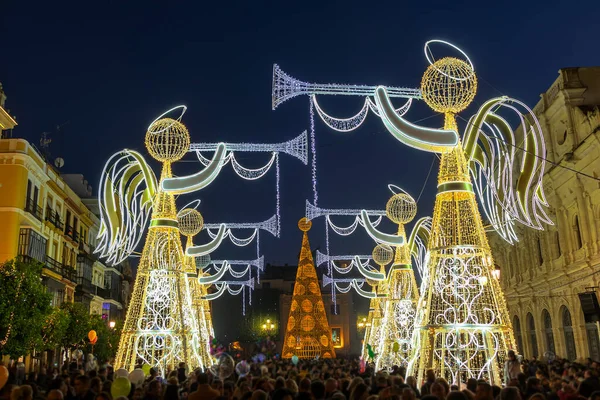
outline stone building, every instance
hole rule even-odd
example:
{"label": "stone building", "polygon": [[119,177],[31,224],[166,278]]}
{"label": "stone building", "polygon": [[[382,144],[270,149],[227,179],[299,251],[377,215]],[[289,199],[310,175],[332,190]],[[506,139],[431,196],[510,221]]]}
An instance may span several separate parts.
{"label": "stone building", "polygon": [[600,360],[600,343],[597,323],[586,322],[579,297],[580,293],[591,291],[598,295],[600,282],[600,67],[560,69],[558,77],[534,108],[543,129],[546,143],[547,159],[544,187],[550,207],[550,217],[555,223],[542,232],[524,228],[518,230],[519,242],[512,246],[493,235],[489,236],[495,260],[501,272],[500,279],[508,304],[518,349],[527,358],[552,356],[549,352],[574,360],[589,358]]}

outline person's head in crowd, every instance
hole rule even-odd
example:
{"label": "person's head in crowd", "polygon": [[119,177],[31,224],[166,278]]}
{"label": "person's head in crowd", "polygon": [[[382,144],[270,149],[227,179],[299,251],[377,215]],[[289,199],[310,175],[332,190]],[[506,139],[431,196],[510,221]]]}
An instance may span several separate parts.
{"label": "person's head in crowd", "polygon": [[308,393],[310,393],[310,389],[311,383],[310,379],[306,378],[305,378],[301,380],[299,386],[299,392]]}
{"label": "person's head in crowd", "polygon": [[206,384],[208,384],[208,375],[205,373],[199,372],[196,377],[196,382],[203,385]]}
{"label": "person's head in crowd", "polygon": [[64,400],[64,396],[62,392],[60,390],[56,389],[51,389],[53,390],[49,390],[46,396],[46,400]]}
{"label": "person's head in crowd", "polygon": [[80,375],[75,378],[74,384],[75,394],[80,397],[84,397],[86,393],[90,390],[90,379],[88,376],[84,375]]}
{"label": "person's head in crowd", "polygon": [[178,382],[176,378],[169,378],[168,383],[164,392],[164,394],[162,398],[164,400],[179,400],[179,393]]}
{"label": "person's head in crowd", "polygon": [[444,400],[446,397],[447,393],[443,384],[437,381],[435,381],[431,386],[430,391],[431,395],[433,395],[439,399],[440,400]]}
{"label": "person's head in crowd", "polygon": [[90,380],[90,390],[97,394],[101,392],[102,390],[102,382],[100,378],[99,377],[95,377]]}
{"label": "person's head in crowd", "polygon": [[428,369],[425,374],[426,376],[426,381],[432,383],[435,381],[436,377],[435,373],[433,369]]}
{"label": "person's head in crowd", "polygon": [[534,393],[534,394],[530,396],[527,400],[546,400],[546,396],[542,393]]}
{"label": "person's head in crowd", "polygon": [[476,388],[475,395],[475,399],[478,400],[494,400],[492,388],[490,384],[486,382],[478,382]]}
{"label": "person's head in crowd", "polygon": [[437,378],[435,382],[441,384],[444,388],[445,395],[447,396],[450,391],[450,386],[448,382],[443,378]]}
{"label": "person's head in crowd", "polygon": [[271,400],[294,400],[294,395],[292,392],[285,388],[281,388],[274,391],[271,396]]}
{"label": "person's head in crowd", "polygon": [[66,398],[68,391],[68,386],[64,379],[60,377],[57,377],[51,381],[49,387],[48,385],[48,390],[58,390],[62,392],[64,398],[65,396]]}
{"label": "person's head in crowd", "polygon": [[477,387],[477,379],[473,378],[469,378],[467,381],[466,388],[470,391],[474,393],[476,393]]}
{"label": "person's head in crowd", "polygon": [[10,395],[10,399],[13,400],[33,400],[33,391],[31,386],[29,385],[22,385],[18,387],[15,387],[12,391]]}
{"label": "person's head in crowd", "polygon": [[112,400],[112,396],[109,393],[105,392],[101,392],[96,395],[95,400]]}
{"label": "person's head in crowd", "polygon": [[461,392],[466,396],[467,400],[475,400],[475,394],[469,390],[467,389],[463,389]]}
{"label": "person's head in crowd", "polygon": [[501,391],[498,397],[498,400],[522,400],[520,393],[518,388],[514,387],[506,387],[501,390]]}
{"label": "person's head in crowd", "polygon": [[152,380],[153,380],[157,377],[158,373],[156,369],[154,368],[150,368],[149,373],[151,381]]}
{"label": "person's head in crowd", "polygon": [[457,385],[450,385],[450,391],[459,391],[459,386]]}
{"label": "person's head in crowd", "polygon": [[102,367],[98,369],[98,374],[97,376],[104,381],[107,377],[107,368],[103,367]]}
{"label": "person's head in crowd", "polygon": [[356,377],[354,378],[353,378],[349,385],[347,389],[348,394],[351,394],[355,387],[359,384],[364,383],[364,380],[360,377]]}
{"label": "person's head in crowd", "polygon": [[148,383],[147,388],[147,393],[149,396],[156,397],[160,397],[162,393],[162,386],[160,380],[156,379],[153,379]]}
{"label": "person's head in crowd", "polygon": [[352,390],[350,394],[349,400],[366,400],[369,394],[369,390],[368,386],[364,383],[358,383]]}
{"label": "person's head in crowd", "polygon": [[415,377],[413,376],[408,376],[406,379],[406,384],[410,386],[411,388],[416,389],[417,387],[417,381]]}
{"label": "person's head in crowd", "polygon": [[446,399],[447,400],[468,400],[468,399],[464,393],[460,391],[456,390],[458,391],[450,391],[447,396]]}
{"label": "person's head in crowd", "polygon": [[316,381],[311,382],[310,391],[312,395],[315,400],[320,400],[325,399],[325,385],[322,381],[318,380],[314,380]]}
{"label": "person's head in crowd", "polygon": [[292,379],[287,379],[285,383],[285,387],[291,392],[295,394],[294,395],[298,393],[299,390],[296,381]]}
{"label": "person's head in crowd", "polygon": [[112,381],[108,380],[107,380],[102,383],[102,387],[101,391],[104,392],[110,393],[111,388],[112,384]]}
{"label": "person's head in crowd", "polygon": [[328,378],[325,382],[325,391],[328,396],[338,390],[338,382],[336,379],[332,378]]}
{"label": "person's head in crowd", "polygon": [[386,377],[382,375],[381,375],[376,378],[376,386],[379,388],[384,388],[388,386],[388,381]]}
{"label": "person's head in crowd", "polygon": [[276,390],[280,389],[285,388],[285,380],[282,376],[278,376],[276,380],[275,379],[274,389]]}
{"label": "person's head in crowd", "polygon": [[132,398],[134,400],[142,400],[144,396],[144,391],[142,387],[136,387],[134,390],[134,392]]}
{"label": "person's head in crowd", "polygon": [[223,389],[223,383],[221,380],[217,379],[216,379],[212,381],[211,387],[216,390],[220,393],[222,393]]}
{"label": "person's head in crowd", "polygon": [[409,387],[406,387],[402,389],[401,395],[401,399],[404,400],[416,400],[416,394],[413,389]]}
{"label": "person's head in crowd", "polygon": [[251,400],[267,400],[268,398],[268,396],[266,392],[262,390],[258,389],[253,392],[251,396]]}
{"label": "person's head in crowd", "polygon": [[496,400],[500,393],[502,388],[500,386],[494,385],[492,387],[492,393],[494,400],[495,398]]}

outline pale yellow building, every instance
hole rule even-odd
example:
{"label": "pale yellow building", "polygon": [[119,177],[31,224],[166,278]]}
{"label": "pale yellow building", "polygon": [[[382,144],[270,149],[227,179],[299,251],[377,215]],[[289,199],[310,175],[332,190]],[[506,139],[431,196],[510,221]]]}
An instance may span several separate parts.
{"label": "pale yellow building", "polygon": [[[500,279],[508,304],[519,352],[527,358],[549,356],[549,351],[561,357],[581,360],[588,357],[600,361],[600,342],[596,323],[586,323],[578,294],[590,288],[598,294],[600,281],[600,67],[560,69],[558,77],[534,108],[544,131],[548,158],[552,163],[547,162],[544,187],[550,207],[550,215],[555,224],[542,232],[520,227],[518,231],[519,242],[512,246],[490,234],[495,261],[501,272]],[[588,175],[577,174],[568,169],[580,171]]]}

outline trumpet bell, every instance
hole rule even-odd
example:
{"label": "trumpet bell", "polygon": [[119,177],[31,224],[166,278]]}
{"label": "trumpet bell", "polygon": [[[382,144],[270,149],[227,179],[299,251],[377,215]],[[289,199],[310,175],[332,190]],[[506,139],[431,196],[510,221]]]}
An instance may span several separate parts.
{"label": "trumpet bell", "polygon": [[[310,83],[299,80],[287,74],[275,63],[273,67],[272,92],[272,109],[274,110],[282,103],[290,99],[300,95],[314,95],[318,94],[339,95],[370,96],[374,96],[377,86],[342,84],[328,84]],[[407,98],[422,99],[421,92],[418,88],[391,87],[386,87],[389,96]]]}

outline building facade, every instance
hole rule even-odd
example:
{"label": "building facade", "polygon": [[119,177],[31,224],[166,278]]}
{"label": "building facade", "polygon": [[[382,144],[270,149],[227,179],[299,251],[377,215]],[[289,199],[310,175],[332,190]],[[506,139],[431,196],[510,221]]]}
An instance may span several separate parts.
{"label": "building facade", "polygon": [[53,295],[52,304],[59,307],[62,302],[82,302],[92,313],[101,315],[108,321],[122,319],[124,314],[122,283],[125,277],[123,266],[107,267],[93,254],[99,227],[99,219],[82,200],[72,187],[78,188],[69,177],[63,178],[55,167],[48,163],[30,143],[23,139],[0,139],[0,239],[0,263],[18,257],[35,260],[43,264],[42,277],[48,291]]}
{"label": "building facade", "polygon": [[536,231],[526,228],[518,229],[519,242],[512,246],[494,235],[490,237],[495,260],[500,270],[500,282],[507,300],[519,353],[526,357],[549,358],[553,354],[573,360],[593,359],[600,360],[600,342],[597,323],[586,322],[579,297],[579,293],[592,292],[597,295],[600,282],[600,67],[560,69],[558,77],[533,110],[540,121],[544,133],[548,160],[544,180],[544,187],[550,207],[550,216],[554,223],[543,231]]}

